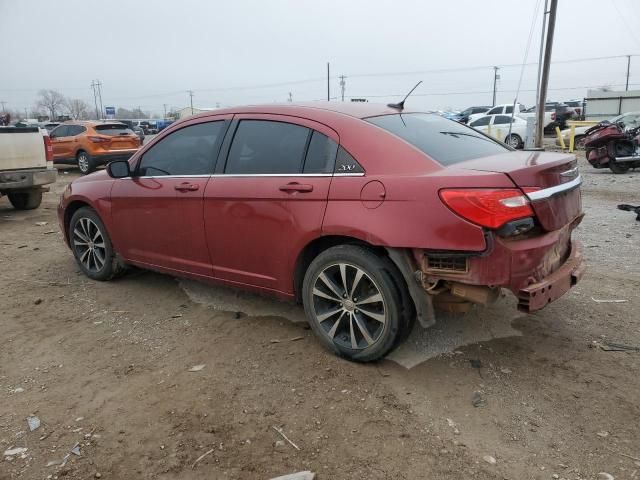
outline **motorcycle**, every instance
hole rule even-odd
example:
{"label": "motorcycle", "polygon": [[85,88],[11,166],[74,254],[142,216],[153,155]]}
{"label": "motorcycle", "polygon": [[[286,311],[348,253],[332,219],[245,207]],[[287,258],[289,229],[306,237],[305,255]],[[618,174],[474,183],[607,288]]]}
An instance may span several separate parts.
{"label": "motorcycle", "polygon": [[585,139],[584,143],[588,162],[595,168],[609,168],[613,173],[620,174],[626,173],[631,168],[640,167],[640,127],[626,130],[623,122],[612,123],[608,121],[604,121],[588,129],[585,133]]}

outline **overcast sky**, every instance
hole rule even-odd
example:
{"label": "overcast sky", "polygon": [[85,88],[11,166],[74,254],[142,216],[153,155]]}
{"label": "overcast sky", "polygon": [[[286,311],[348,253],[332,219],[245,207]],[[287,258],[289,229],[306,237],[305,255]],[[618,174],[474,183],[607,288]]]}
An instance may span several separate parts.
{"label": "overcast sky", "polygon": [[[86,0],[0,0],[0,98],[12,110],[32,107],[39,89],[50,88],[94,104],[90,84],[94,78],[103,81],[103,104],[129,108],[140,106],[147,112],[162,112],[164,104],[179,108],[189,104],[188,89],[194,90],[194,105],[201,107],[286,101],[290,91],[294,101],[326,100],[326,62],[331,62],[331,97],[340,96],[339,75],[346,75],[346,98],[370,96],[370,101],[388,102],[412,87],[419,80],[424,80],[410,106],[428,109],[462,108],[475,104],[492,104],[493,65],[515,65],[501,68],[497,103],[513,102],[536,4],[545,0],[461,0],[435,1],[417,0],[369,1],[237,0],[233,2],[184,0],[113,2]],[[640,3],[636,0],[560,0],[553,58],[549,100],[564,100],[586,96],[586,87],[610,86],[624,90],[627,57],[570,63],[562,61],[586,58],[640,54]],[[536,65],[526,67],[519,99],[528,106],[535,100]],[[528,62],[536,63],[538,58],[542,10],[540,6]],[[630,88],[640,88],[640,56],[632,57]],[[432,71],[470,68],[466,71]]]}

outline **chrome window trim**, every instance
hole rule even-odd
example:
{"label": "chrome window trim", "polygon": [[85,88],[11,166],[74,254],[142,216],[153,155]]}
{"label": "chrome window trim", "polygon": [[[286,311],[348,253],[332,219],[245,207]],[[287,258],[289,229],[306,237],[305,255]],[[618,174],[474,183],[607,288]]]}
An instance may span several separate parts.
{"label": "chrome window trim", "polygon": [[152,179],[183,178],[206,178],[211,177],[215,178],[236,177],[313,177],[360,177],[366,175],[363,173],[342,173],[330,174],[332,173],[320,174],[301,173],[299,174],[215,174],[193,175],[169,175],[147,176],[127,177],[123,177],[123,179],[137,178]]}
{"label": "chrome window trim", "polygon": [[579,174],[574,180],[551,187],[533,192],[527,193],[527,197],[528,197],[530,201],[536,201],[546,199],[563,192],[571,190],[576,188],[580,186],[582,182],[582,178]]}

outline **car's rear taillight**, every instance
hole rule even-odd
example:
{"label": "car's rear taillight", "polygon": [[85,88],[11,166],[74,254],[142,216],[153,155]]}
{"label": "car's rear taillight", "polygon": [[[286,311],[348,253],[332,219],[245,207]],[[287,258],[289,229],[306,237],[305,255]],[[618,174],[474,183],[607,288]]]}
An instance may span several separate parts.
{"label": "car's rear taillight", "polygon": [[467,220],[487,228],[496,229],[511,221],[535,215],[527,198],[520,189],[495,189],[469,188],[467,189],[446,189],[440,191],[440,197],[445,204],[458,215]]}
{"label": "car's rear taillight", "polygon": [[110,139],[108,138],[96,136],[88,136],[88,138],[91,142],[96,143],[105,143],[110,142]]}
{"label": "car's rear taillight", "polygon": [[46,136],[43,136],[45,148],[46,160],[48,162],[52,162],[53,160],[53,149],[50,137],[48,135],[44,135]]}

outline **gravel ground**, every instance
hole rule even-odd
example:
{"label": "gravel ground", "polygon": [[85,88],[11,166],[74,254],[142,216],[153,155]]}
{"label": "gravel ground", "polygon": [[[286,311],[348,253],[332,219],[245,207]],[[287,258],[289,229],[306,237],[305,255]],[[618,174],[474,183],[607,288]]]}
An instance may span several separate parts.
{"label": "gravel ground", "polygon": [[[640,346],[640,298],[640,225],[631,213],[615,210],[619,202],[640,204],[638,171],[619,176],[582,165],[585,218],[576,235],[584,242],[589,271],[576,289],[533,316],[518,315],[510,295],[491,308],[460,317],[445,317],[430,331],[415,330],[405,345],[377,364],[361,365],[341,361],[323,350],[306,326],[301,308],[261,297],[137,270],[112,283],[92,282],[80,274],[58,231],[55,210],[59,193],[78,173],[67,168],[39,210],[14,212],[6,199],[0,199],[0,289],[0,453],[17,447],[28,450],[0,457],[0,479],[95,478],[263,479],[309,468],[321,479],[464,479],[596,479],[601,471],[620,479],[640,479],[640,351],[605,351],[597,346],[608,341]],[[41,427],[29,432],[27,416],[38,416]],[[287,442],[275,429],[280,429],[299,449]],[[68,454],[77,443],[80,455]],[[617,303],[600,303],[593,300],[621,300]]]}

